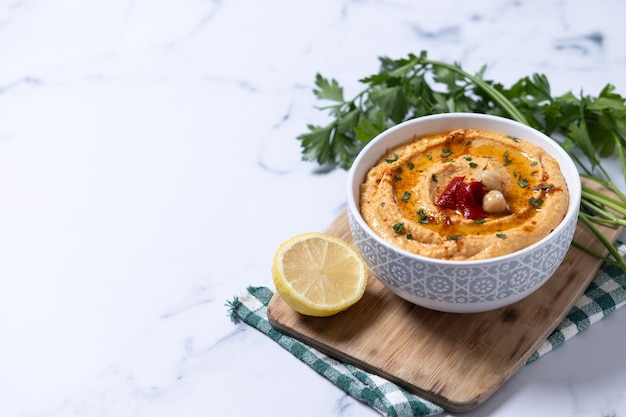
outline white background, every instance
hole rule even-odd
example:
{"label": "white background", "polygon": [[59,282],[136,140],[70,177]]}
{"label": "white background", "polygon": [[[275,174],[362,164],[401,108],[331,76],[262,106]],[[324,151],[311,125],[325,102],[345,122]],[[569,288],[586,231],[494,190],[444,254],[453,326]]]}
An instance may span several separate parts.
{"label": "white background", "polygon": [[[83,2],[72,0],[9,0],[0,2],[0,410],[1,416],[340,416],[375,416],[377,412],[349,397],[256,330],[231,323],[224,304],[249,286],[268,283],[273,252],[282,241],[299,232],[325,229],[344,207],[346,171],[321,172],[314,164],[302,162],[297,136],[310,124],[327,122],[311,93],[316,72],[339,80],[349,97],[359,92],[359,79],[378,71],[378,56],[398,58],[427,49],[431,58],[460,63],[471,73],[487,65],[487,77],[507,85],[534,72],[546,73],[556,95],[569,90],[595,95],[609,82],[626,95],[626,50],[623,27],[626,3],[618,0],[583,1],[491,0],[478,2],[386,0],[341,1],[163,0],[118,0]],[[489,402],[467,416],[597,416],[626,414],[625,311],[619,310],[535,363],[519,371]]]}

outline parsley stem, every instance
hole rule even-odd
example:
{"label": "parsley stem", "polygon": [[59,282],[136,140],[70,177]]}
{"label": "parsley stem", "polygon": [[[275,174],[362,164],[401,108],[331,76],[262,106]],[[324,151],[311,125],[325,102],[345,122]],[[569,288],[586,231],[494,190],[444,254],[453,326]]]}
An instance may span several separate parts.
{"label": "parsley stem", "polygon": [[516,106],[501,93],[496,89],[480,78],[468,73],[458,66],[439,61],[435,61],[421,57],[420,58],[425,64],[429,64],[433,66],[438,66],[457,73],[470,80],[479,87],[486,93],[511,116],[512,119],[522,124],[529,125],[526,119]]}
{"label": "parsley stem", "polygon": [[[622,204],[626,203],[626,195],[613,183],[591,175],[584,174],[580,174],[580,176],[589,180],[593,181],[602,186],[609,189],[617,195],[620,199]],[[586,188],[590,191],[595,191],[588,187]],[[620,204],[620,202],[616,200],[616,204]]]}
{"label": "parsley stem", "polygon": [[[624,154],[624,151],[622,141],[617,137],[616,136],[615,141],[617,151],[621,164],[622,172],[622,176],[626,181],[626,158]],[[626,202],[626,197],[620,191],[619,193],[621,196],[622,200]]]}
{"label": "parsley stem", "polygon": [[623,203],[617,200],[605,195],[586,186],[582,186],[582,195],[583,199],[587,199],[593,202],[598,203],[614,210],[620,214],[626,216],[626,208]]}
{"label": "parsley stem", "polygon": [[580,244],[576,244],[576,246],[582,249],[586,252],[603,260],[610,263],[615,266],[619,267],[622,271],[626,271],[626,263],[616,248],[602,233],[593,223],[589,216],[583,213],[579,213],[579,219],[583,221],[600,241],[601,241],[613,258],[613,262],[608,258],[596,253],[591,250],[587,248],[581,247]]}
{"label": "parsley stem", "polygon": [[585,199],[581,201],[581,204],[586,207],[592,211],[597,215],[592,216],[592,220],[598,223],[609,225],[618,226],[626,226],[626,219],[616,217],[614,214],[598,205],[591,202]]}
{"label": "parsley stem", "polygon": [[600,180],[598,178],[594,177],[590,169],[586,166],[585,166],[577,155],[573,153],[569,153],[569,154],[574,161],[575,161],[579,168],[583,170],[585,174],[584,174],[587,178],[592,179],[596,181]]}
{"label": "parsley stem", "polygon": [[591,250],[587,247],[580,243],[575,241],[573,241],[571,246],[574,246],[588,254],[603,261],[604,262],[613,266],[620,269],[620,265],[616,262],[611,259]]}
{"label": "parsley stem", "polygon": [[597,179],[603,181],[605,186],[615,193],[618,194],[624,202],[625,198],[623,194],[615,184],[610,180],[610,176],[606,170],[602,165],[598,165],[599,169],[600,169],[604,176],[604,178],[609,179],[607,180],[603,180],[599,178]]}

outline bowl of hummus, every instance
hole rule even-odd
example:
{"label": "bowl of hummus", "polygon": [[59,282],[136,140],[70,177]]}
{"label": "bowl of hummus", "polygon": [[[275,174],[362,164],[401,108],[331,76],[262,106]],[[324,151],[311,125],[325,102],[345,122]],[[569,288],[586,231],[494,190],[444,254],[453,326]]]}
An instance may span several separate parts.
{"label": "bowl of hummus", "polygon": [[576,227],[581,195],[580,177],[574,162],[558,143],[537,130],[509,119],[490,115],[463,113],[449,113],[413,119],[386,130],[366,145],[356,158],[348,174],[348,219],[356,247],[377,279],[398,296],[423,307],[446,312],[468,313],[492,310],[515,303],[540,288],[556,271],[569,249]]}

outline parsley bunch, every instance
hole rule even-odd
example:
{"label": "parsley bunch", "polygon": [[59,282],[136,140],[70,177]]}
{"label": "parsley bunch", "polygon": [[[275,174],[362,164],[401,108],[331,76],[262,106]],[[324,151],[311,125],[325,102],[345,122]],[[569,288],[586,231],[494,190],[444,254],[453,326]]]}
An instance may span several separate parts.
{"label": "parsley bunch", "polygon": [[524,77],[508,88],[499,83],[484,78],[486,67],[482,67],[476,74],[468,73],[459,65],[429,59],[424,51],[420,55],[410,54],[405,58],[395,59],[380,57],[380,71],[359,81],[366,86],[352,99],[345,99],[343,89],[337,80],[316,75],[314,95],[325,104],[318,108],[329,113],[331,120],[326,126],[308,125],[308,131],[300,136],[303,160],[315,161],[319,164],[349,168],[360,150],[377,135],[395,124],[424,115],[454,112],[484,113],[506,117],[531,126],[559,140],[560,145],[572,156],[579,166],[581,175],[606,187],[615,193],[615,197],[608,197],[583,185],[582,202],[579,217],[595,234],[609,250],[612,258],[605,258],[576,243],[578,247],[626,271],[626,264],[615,248],[593,224],[598,223],[619,227],[626,226],[626,198],[601,165],[602,158],[617,155],[621,163],[624,180],[626,181],[626,160],[623,150],[626,138],[626,99],[615,92],[614,85],[607,84],[597,96],[576,95],[571,92],[558,96],[552,96],[547,76],[540,74]]}

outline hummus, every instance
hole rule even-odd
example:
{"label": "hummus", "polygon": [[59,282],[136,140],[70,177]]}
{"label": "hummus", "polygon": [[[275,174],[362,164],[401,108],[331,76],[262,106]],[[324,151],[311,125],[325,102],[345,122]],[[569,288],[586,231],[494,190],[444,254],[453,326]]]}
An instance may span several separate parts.
{"label": "hummus", "polygon": [[[365,221],[383,239],[404,250],[428,257],[450,260],[467,260],[491,258],[514,252],[535,243],[551,233],[563,219],[568,209],[569,193],[557,161],[540,147],[524,140],[499,133],[473,129],[460,129],[450,132],[413,138],[410,142],[389,150],[368,173],[361,187],[360,210]],[[468,218],[460,208],[444,208],[440,203],[442,194],[450,189],[450,183],[463,177],[463,182],[484,187],[486,173],[497,177],[497,188],[506,201],[505,209],[498,212],[482,212],[481,216]]]}

